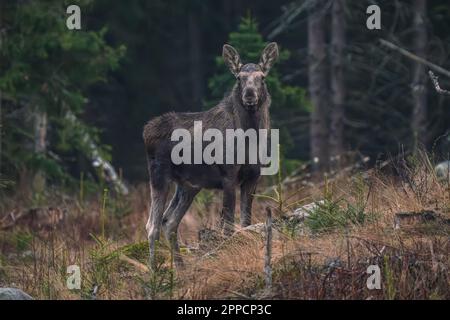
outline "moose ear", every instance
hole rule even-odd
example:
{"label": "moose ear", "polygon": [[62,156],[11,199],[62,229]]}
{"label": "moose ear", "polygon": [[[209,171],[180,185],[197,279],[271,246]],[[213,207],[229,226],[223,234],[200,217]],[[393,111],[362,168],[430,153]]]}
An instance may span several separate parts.
{"label": "moose ear", "polygon": [[239,55],[235,48],[229,45],[225,44],[223,47],[223,53],[222,55],[225,62],[234,76],[237,77],[242,66],[241,60]]}
{"label": "moose ear", "polygon": [[279,54],[278,47],[277,43],[273,42],[266,46],[262,53],[259,65],[262,69],[263,72],[267,75],[267,74],[275,62],[278,58]]}

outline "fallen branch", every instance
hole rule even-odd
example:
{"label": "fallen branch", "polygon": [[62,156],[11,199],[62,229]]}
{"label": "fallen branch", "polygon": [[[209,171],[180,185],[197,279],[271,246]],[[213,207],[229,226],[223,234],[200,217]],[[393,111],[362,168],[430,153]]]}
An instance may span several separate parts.
{"label": "fallen branch", "polygon": [[435,71],[447,76],[448,77],[450,77],[450,71],[447,70],[435,64],[416,55],[388,41],[383,39],[379,39],[380,43],[391,49],[395,50],[403,55],[408,58],[415,61],[425,65],[434,70]]}
{"label": "fallen branch", "polygon": [[449,90],[445,90],[441,88],[438,81],[438,78],[430,69],[429,74],[430,78],[433,83],[436,90],[439,94],[448,95],[450,95],[450,91]]}
{"label": "fallen branch", "polygon": [[136,260],[130,258],[124,254],[120,254],[119,257],[120,260],[132,265],[136,268],[145,273],[148,272],[149,272],[149,268],[145,265]]}
{"label": "fallen branch", "polygon": [[27,226],[34,230],[41,230],[49,228],[55,228],[62,223],[66,216],[66,210],[55,207],[43,207],[41,208],[32,208],[25,210],[21,210],[15,209],[5,216],[0,220],[0,230],[7,230],[12,228],[19,224]]}

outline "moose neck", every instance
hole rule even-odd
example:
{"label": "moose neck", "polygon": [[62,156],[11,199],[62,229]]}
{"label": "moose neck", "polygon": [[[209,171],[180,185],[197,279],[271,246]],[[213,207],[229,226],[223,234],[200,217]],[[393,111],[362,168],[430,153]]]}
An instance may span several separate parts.
{"label": "moose neck", "polygon": [[258,107],[253,111],[246,109],[242,102],[241,97],[240,91],[237,85],[235,85],[231,93],[231,99],[233,107],[233,112],[237,117],[243,129],[268,129],[270,120],[269,117],[269,108],[271,101],[270,96],[268,92],[262,97],[258,103]]}

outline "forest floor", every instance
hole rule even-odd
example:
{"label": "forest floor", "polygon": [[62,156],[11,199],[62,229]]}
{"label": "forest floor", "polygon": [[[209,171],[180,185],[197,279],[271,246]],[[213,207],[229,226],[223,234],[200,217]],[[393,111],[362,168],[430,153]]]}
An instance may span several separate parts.
{"label": "forest floor", "polygon": [[[272,243],[272,288],[266,288],[264,268],[265,238],[263,233],[244,230],[225,240],[213,230],[220,208],[221,197],[219,193],[206,191],[200,193],[180,226],[180,239],[185,267],[177,270],[173,266],[170,247],[163,238],[159,245],[158,269],[152,273],[147,270],[148,250],[145,227],[148,209],[148,189],[144,185],[133,188],[129,196],[92,198],[80,200],[81,195],[68,196],[53,190],[41,198],[39,206],[32,205],[19,194],[4,204],[0,218],[0,287],[18,287],[38,299],[203,299],[232,298],[315,299],[450,299],[450,192],[449,181],[438,181],[431,167],[425,161],[407,169],[402,179],[372,170],[361,173],[344,174],[324,183],[290,187],[283,190],[282,211],[271,199],[259,197],[255,200],[253,223],[264,222],[266,207],[272,206],[275,220],[274,235]],[[322,201],[303,222],[282,218],[295,208],[318,200]],[[81,273],[81,289],[69,289],[66,283],[72,279],[67,267],[71,265],[79,265]],[[368,280],[374,269],[380,271],[380,288],[368,288]]]}

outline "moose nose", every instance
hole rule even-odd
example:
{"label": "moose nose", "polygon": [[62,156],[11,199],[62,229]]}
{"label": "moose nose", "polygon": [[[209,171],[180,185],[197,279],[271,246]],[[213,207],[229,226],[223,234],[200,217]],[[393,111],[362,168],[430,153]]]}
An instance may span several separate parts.
{"label": "moose nose", "polygon": [[243,99],[244,104],[248,105],[252,105],[256,104],[258,99],[256,94],[254,90],[246,90],[244,94]]}

